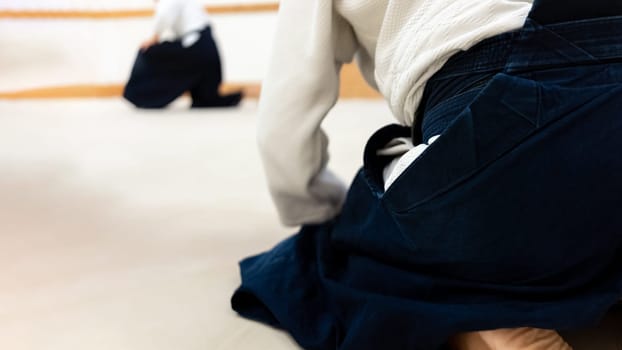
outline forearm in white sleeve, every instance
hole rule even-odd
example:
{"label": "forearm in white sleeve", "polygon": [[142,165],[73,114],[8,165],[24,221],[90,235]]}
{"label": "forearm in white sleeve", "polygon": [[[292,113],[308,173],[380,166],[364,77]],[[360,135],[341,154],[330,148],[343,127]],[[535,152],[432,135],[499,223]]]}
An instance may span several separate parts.
{"label": "forearm in white sleeve", "polygon": [[333,11],[332,0],[305,1],[295,0],[291,1],[283,0],[280,5],[277,33],[267,76],[263,83],[259,109],[258,143],[270,191],[282,221],[286,226],[321,222],[333,217],[340,211],[346,192],[344,184],[326,168],[328,160],[328,139],[320,126],[323,119],[336,102],[339,88],[339,73],[342,63],[351,60],[356,48],[356,42],[348,23]]}
{"label": "forearm in white sleeve", "polygon": [[154,22],[153,26],[154,30],[154,33],[161,37],[167,30],[171,30],[180,11],[180,4],[179,0],[159,0],[156,7],[154,18]]}

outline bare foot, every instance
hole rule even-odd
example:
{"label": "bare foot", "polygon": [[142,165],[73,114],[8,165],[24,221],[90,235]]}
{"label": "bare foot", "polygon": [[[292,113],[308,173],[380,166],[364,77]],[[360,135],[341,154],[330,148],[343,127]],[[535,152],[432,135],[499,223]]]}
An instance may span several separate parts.
{"label": "bare foot", "polygon": [[459,334],[452,338],[450,343],[453,349],[460,350],[573,350],[561,337],[558,333],[552,330],[533,328],[512,328],[510,329],[502,329],[463,333]]}

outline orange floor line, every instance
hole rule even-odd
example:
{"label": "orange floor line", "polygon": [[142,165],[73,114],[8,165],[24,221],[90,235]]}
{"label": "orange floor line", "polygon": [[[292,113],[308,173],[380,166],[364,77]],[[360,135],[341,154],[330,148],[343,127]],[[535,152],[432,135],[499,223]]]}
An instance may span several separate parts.
{"label": "orange floor line", "polygon": [[[153,15],[153,10],[147,9],[140,9],[138,10],[118,10],[102,11],[70,10],[0,10],[0,19],[40,19],[44,18],[59,19],[115,19],[130,18],[149,17]],[[250,4],[206,6],[206,10],[210,13],[215,14],[242,13],[257,12],[273,12],[278,10],[278,3],[268,3],[266,4]]]}

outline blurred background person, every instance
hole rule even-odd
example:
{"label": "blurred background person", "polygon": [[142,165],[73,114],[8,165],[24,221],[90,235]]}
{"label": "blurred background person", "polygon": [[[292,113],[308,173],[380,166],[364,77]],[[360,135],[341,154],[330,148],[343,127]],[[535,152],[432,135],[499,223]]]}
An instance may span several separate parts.
{"label": "blurred background person", "polygon": [[123,96],[138,108],[163,108],[188,90],[192,99],[192,107],[229,107],[238,105],[242,97],[242,92],[224,95],[219,94],[219,87],[222,81],[221,63],[217,47],[211,33],[210,21],[206,12],[198,0],[156,0],[157,4],[153,36],[142,43],[128,82],[124,90]]}

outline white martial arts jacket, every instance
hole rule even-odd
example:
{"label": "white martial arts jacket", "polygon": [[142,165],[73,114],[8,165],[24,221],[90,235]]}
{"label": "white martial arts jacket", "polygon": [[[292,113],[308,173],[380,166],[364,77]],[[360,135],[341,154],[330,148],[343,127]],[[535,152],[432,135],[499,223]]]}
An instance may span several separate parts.
{"label": "white martial arts jacket", "polygon": [[199,0],[159,0],[157,4],[154,20],[154,28],[155,32],[161,39],[170,40],[182,39],[182,46],[188,47],[195,43],[199,38],[199,31],[209,24],[209,19],[207,13]]}
{"label": "white martial arts jacket", "polygon": [[269,188],[283,223],[289,225],[321,222],[339,213],[345,194],[345,186],[327,168],[328,156],[327,151],[328,139],[319,126],[338,98],[339,73],[341,65],[355,58],[367,82],[382,93],[398,122],[404,125],[411,125],[426,82],[455,53],[467,49],[485,38],[522,27],[532,4],[532,0],[281,0],[274,48],[267,75],[263,83],[259,115],[258,141]]}

